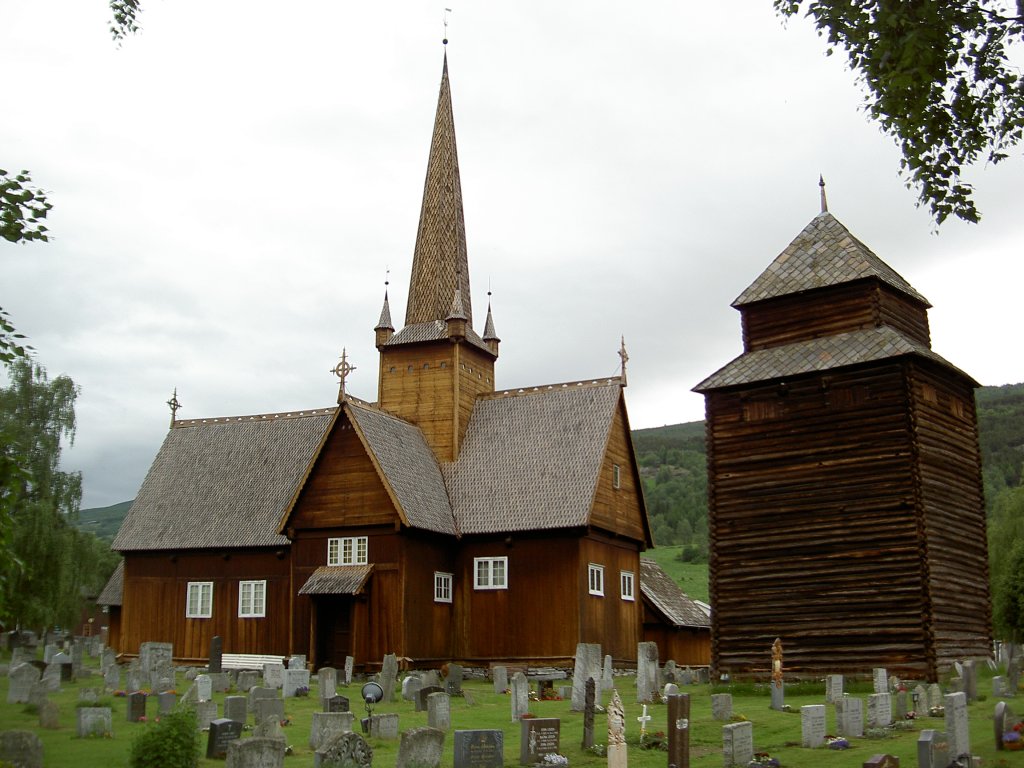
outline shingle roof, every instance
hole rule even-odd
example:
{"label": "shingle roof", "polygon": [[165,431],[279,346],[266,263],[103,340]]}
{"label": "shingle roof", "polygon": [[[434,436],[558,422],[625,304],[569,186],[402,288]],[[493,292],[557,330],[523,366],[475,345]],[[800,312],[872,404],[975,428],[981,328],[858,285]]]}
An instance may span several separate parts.
{"label": "shingle roof", "polygon": [[765,381],[907,355],[916,355],[931,360],[970,378],[924,344],[909,338],[888,326],[884,326],[803,341],[742,354],[696,386],[693,391],[701,392],[754,382]]}
{"label": "shingle roof", "polygon": [[855,237],[831,214],[825,211],[814,218],[790,244],[731,305],[736,307],[767,299],[873,277],[930,307],[929,302],[904,279]]}
{"label": "shingle roof", "polygon": [[122,559],[118,564],[96,600],[97,605],[112,606],[121,606],[123,597],[124,562]]}
{"label": "shingle roof", "polygon": [[299,595],[353,595],[361,592],[373,569],[373,564],[358,566],[322,566],[317,568],[298,591]]}
{"label": "shingle roof", "polygon": [[[386,346],[391,346],[432,341],[445,340],[449,339],[447,324],[441,320],[408,325],[394,335],[386,342]],[[486,344],[474,330],[466,326],[466,341],[485,351],[490,352],[489,348]]]}
{"label": "shingle roof", "polygon": [[643,596],[669,621],[677,627],[710,627],[710,621],[707,616],[658,565],[655,561],[645,558],[640,558],[640,585]]}
{"label": "shingle roof", "polygon": [[621,383],[617,379],[497,393],[477,399],[457,461],[442,466],[459,529],[464,534],[505,532],[583,526],[587,524],[615,410],[621,395]]}
{"label": "shingle roof", "polygon": [[288,539],[276,533],[277,525],[333,420],[336,408],[305,412],[177,422],[168,433],[111,547],[118,551],[271,546],[288,545]]}
{"label": "shingle roof", "polygon": [[457,531],[441,471],[434,454],[426,442],[419,428],[391,415],[368,406],[349,402],[346,408],[376,459],[384,475],[383,481],[389,485],[409,526],[454,535]]}

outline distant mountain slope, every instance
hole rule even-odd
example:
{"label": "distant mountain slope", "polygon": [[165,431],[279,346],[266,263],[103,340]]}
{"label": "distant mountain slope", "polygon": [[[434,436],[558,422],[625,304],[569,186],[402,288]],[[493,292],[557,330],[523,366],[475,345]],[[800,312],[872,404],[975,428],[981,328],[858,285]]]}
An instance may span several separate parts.
{"label": "distant mountain slope", "polygon": [[93,533],[99,538],[111,541],[119,529],[124,518],[132,504],[131,500],[105,507],[84,509],[80,510],[77,526],[81,530]]}

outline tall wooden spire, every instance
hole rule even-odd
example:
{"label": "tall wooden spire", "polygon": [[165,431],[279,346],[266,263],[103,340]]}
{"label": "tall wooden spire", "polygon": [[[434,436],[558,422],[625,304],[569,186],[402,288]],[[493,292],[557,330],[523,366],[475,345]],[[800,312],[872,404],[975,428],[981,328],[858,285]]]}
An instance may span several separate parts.
{"label": "tall wooden spire", "polygon": [[467,250],[460,179],[446,55],[443,69],[414,254],[405,326],[445,319],[449,313],[453,296],[460,287],[460,274],[462,306],[467,322],[472,323]]}

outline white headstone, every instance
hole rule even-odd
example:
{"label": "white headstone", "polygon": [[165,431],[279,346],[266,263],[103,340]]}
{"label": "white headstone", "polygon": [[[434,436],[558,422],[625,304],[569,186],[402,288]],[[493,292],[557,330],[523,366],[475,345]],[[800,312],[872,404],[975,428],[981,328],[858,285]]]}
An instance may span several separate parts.
{"label": "white headstone", "polygon": [[884,728],[889,726],[892,722],[892,701],[891,694],[887,693],[877,693],[868,696],[867,714],[868,727],[875,728]]}
{"label": "white headstone", "polygon": [[945,695],[945,726],[950,747],[949,756],[951,760],[970,753],[970,742],[967,709],[967,695],[963,691]]}
{"label": "white headstone", "polygon": [[195,682],[196,690],[199,702],[205,702],[212,700],[212,681],[209,675],[205,674],[201,674],[196,677]]}
{"label": "white headstone", "polygon": [[750,721],[727,724],[723,728],[723,755],[725,768],[730,768],[734,766],[741,766],[745,768],[753,758],[754,753],[753,734],[753,725]]}
{"label": "white headstone", "polygon": [[875,668],[873,671],[873,685],[875,694],[888,693],[889,691],[888,680],[888,674],[886,668]]}
{"label": "white headstone", "polygon": [[826,734],[826,710],[825,705],[806,705],[801,707],[802,743],[803,748],[817,748],[823,746]]}

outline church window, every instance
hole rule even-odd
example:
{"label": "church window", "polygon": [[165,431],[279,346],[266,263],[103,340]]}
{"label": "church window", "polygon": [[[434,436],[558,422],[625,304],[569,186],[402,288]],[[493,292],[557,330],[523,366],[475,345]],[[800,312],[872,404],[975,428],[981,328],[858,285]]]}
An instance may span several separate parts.
{"label": "church window", "polygon": [[443,361],[440,364],[440,368],[444,369],[445,368],[447,367],[447,362]]}
{"label": "church window", "polygon": [[618,489],[621,487],[621,468],[619,464],[614,464],[612,468],[612,480],[613,488]]}
{"label": "church window", "polygon": [[186,618],[210,618],[212,614],[212,600],[213,582],[189,582],[187,586]]}
{"label": "church window", "polygon": [[239,587],[239,617],[264,617],[266,608],[266,579],[257,581],[241,581]]}
{"label": "church window", "polygon": [[508,589],[507,574],[507,557],[491,557],[489,558],[474,558],[474,566],[475,576],[474,587],[479,590]]}
{"label": "church window", "polygon": [[434,602],[452,603],[452,594],[453,574],[441,572],[434,572]]}
{"label": "church window", "polygon": [[620,571],[620,595],[622,600],[631,601],[635,601],[634,586],[634,573],[629,571]]}
{"label": "church window", "polygon": [[589,592],[591,595],[600,596],[604,596],[604,566],[592,563],[588,564]]}
{"label": "church window", "polygon": [[414,369],[414,367],[413,365],[409,365],[407,369],[408,374],[409,373],[413,373]]}
{"label": "church window", "polygon": [[363,565],[368,563],[368,540],[366,536],[360,537],[345,537],[328,539],[328,566],[349,565]]}
{"label": "church window", "polygon": [[430,366],[429,367],[429,363],[424,363],[422,367],[423,367],[424,370],[428,370]]}

